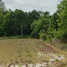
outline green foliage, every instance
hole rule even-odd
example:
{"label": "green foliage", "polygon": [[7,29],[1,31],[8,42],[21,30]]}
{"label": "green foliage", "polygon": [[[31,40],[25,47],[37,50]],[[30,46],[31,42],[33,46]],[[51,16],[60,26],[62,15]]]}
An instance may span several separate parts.
{"label": "green foliage", "polygon": [[[21,10],[16,9],[15,11],[11,11],[9,8],[9,11],[5,10],[7,11],[2,10],[0,13],[0,29],[1,33],[0,31],[0,36],[12,36],[21,35],[21,27],[23,24],[23,35],[30,35],[31,33],[31,25],[35,18],[35,20],[38,20],[40,15],[36,10],[34,10],[28,13]],[[2,33],[2,31],[3,31],[3,32]]]}
{"label": "green foliage", "polygon": [[7,9],[5,7],[5,3],[3,2],[1,1],[3,0],[0,0],[0,11]]}
{"label": "green foliage", "polygon": [[45,33],[41,33],[39,38],[45,41],[46,40],[47,36]]}
{"label": "green foliage", "polygon": [[16,37],[21,38],[28,38],[28,35],[22,35],[24,36],[19,35]]}
{"label": "green foliage", "polygon": [[0,12],[0,36],[1,38],[4,34],[3,27],[3,21],[4,15],[8,12],[3,10],[1,11]]}
{"label": "green foliage", "polygon": [[66,19],[67,15],[67,0],[62,0],[64,1],[61,1],[59,5],[57,7],[58,9],[57,10],[52,16],[49,28],[47,29],[49,30],[47,30],[50,36],[53,37],[59,38],[64,41],[67,41],[67,17]]}
{"label": "green foliage", "polygon": [[19,35],[18,34],[18,38],[23,38],[23,36]]}
{"label": "green foliage", "polygon": [[47,30],[50,36],[52,37],[56,36],[55,35],[56,30],[51,27],[48,27],[48,30]]}
{"label": "green foliage", "polygon": [[[11,10],[10,8],[7,12],[7,10],[3,11],[5,10],[0,11],[0,36],[6,36],[7,37],[12,36],[10,38],[13,36],[21,35],[21,29],[22,27],[21,26],[23,25],[23,35],[30,35],[31,33],[31,37],[39,38],[40,32],[39,31],[43,29],[44,29],[44,24],[47,25],[46,23],[49,23],[49,20],[48,19],[50,18],[49,13],[48,11],[44,12],[41,13],[41,12],[34,10],[30,12],[28,12],[28,13],[21,10],[16,9],[15,11],[11,11]],[[22,36],[17,36],[20,38],[22,38]],[[28,36],[23,36],[25,38]]]}
{"label": "green foliage", "polygon": [[22,57],[22,55],[20,55],[17,57]]}
{"label": "green foliage", "polygon": [[55,12],[52,17],[51,20],[50,26],[57,31],[59,26],[58,25],[58,21],[57,20],[59,17],[57,13],[58,12]]}
{"label": "green foliage", "polygon": [[54,61],[59,62],[59,60],[57,59]]}
{"label": "green foliage", "polygon": [[31,29],[33,30],[31,34],[31,37],[38,38],[39,38],[40,32],[41,30],[45,30],[44,29],[48,24],[49,26],[49,21],[50,23],[49,19],[43,18],[39,19],[38,21],[34,20],[34,21],[31,25]]}
{"label": "green foliage", "polygon": [[7,39],[16,39],[18,38],[14,36],[11,36],[7,37]]}
{"label": "green foliage", "polygon": [[58,4],[58,11],[60,11],[60,13],[58,13],[58,14],[60,18],[57,20],[61,22],[59,23],[58,24],[59,28],[58,29],[57,35],[55,35],[63,40],[67,40],[67,17],[66,19],[67,15],[67,0],[63,0],[60,4],[59,6]]}
{"label": "green foliage", "polygon": [[31,54],[26,55],[29,57],[32,57]]}
{"label": "green foliage", "polygon": [[[29,26],[27,22],[27,21],[26,17],[27,19],[27,13],[25,13],[21,10],[17,10],[17,8],[14,12],[10,10],[11,11],[4,16],[3,29],[5,33],[5,36],[12,36],[17,35],[21,35],[21,25],[23,25],[23,34],[25,34],[30,33],[26,30],[28,30],[28,26]],[[25,20],[25,19],[26,19],[26,20]]]}
{"label": "green foliage", "polygon": [[34,62],[31,60],[28,61],[29,65],[30,64]]}

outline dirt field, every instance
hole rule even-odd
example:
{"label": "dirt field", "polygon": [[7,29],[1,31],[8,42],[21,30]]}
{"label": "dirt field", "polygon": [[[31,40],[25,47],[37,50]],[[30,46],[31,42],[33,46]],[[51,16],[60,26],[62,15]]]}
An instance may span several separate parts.
{"label": "dirt field", "polygon": [[67,60],[67,52],[60,50],[59,49],[48,44],[43,41],[42,41],[38,39],[7,39],[5,40],[0,40],[0,64],[4,64],[8,63],[9,64],[12,62],[18,61],[18,63],[19,65],[24,64],[27,62],[36,64],[37,63],[42,60],[42,61],[46,60],[44,61],[48,61],[50,57],[51,56],[43,56],[39,57],[37,56],[38,52],[41,52],[45,54],[51,53],[56,54],[58,54],[58,56],[63,55],[64,55],[64,56],[66,60],[62,62],[65,62],[66,64]]}

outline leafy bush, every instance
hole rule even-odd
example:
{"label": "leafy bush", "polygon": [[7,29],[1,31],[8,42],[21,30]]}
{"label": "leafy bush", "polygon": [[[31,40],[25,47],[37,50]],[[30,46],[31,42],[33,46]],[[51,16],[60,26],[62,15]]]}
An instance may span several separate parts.
{"label": "leafy bush", "polygon": [[40,35],[40,39],[45,40],[47,39],[47,35],[45,33],[41,33]]}
{"label": "leafy bush", "polygon": [[13,36],[9,36],[8,39],[15,39],[17,37]]}
{"label": "leafy bush", "polygon": [[24,36],[19,35],[18,38],[28,38],[28,35],[22,35]]}
{"label": "leafy bush", "polygon": [[23,38],[23,36],[19,35],[18,38]]}

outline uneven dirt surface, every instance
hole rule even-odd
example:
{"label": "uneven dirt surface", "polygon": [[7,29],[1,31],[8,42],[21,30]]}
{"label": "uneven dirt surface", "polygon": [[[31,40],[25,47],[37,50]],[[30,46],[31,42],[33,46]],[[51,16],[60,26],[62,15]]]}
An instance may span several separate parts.
{"label": "uneven dirt surface", "polygon": [[40,41],[36,43],[39,44],[43,45],[43,48],[41,48],[45,50],[46,47],[48,49],[50,53],[56,53],[58,52],[51,47],[47,45],[42,41]]}
{"label": "uneven dirt surface", "polygon": [[[41,61],[47,61],[47,63],[49,59],[53,57],[51,56],[44,56],[38,57],[38,53],[40,52],[46,54],[52,53],[53,54],[57,54],[58,53],[60,55],[58,51],[49,45],[48,46],[45,42],[38,39],[8,39],[4,40],[0,40],[0,65],[5,64],[5,65],[8,64],[12,64],[10,63],[14,64],[15,63],[19,65],[19,66],[23,64],[30,63],[36,64]],[[65,52],[65,57],[67,57],[67,55]],[[62,52],[61,56],[63,54]]]}

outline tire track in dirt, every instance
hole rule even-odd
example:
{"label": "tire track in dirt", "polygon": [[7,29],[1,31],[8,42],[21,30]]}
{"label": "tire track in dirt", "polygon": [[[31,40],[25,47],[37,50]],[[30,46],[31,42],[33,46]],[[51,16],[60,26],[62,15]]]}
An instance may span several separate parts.
{"label": "tire track in dirt", "polygon": [[45,49],[45,48],[49,50],[50,53],[56,53],[58,52],[51,47],[47,45],[41,41],[40,41],[35,42],[39,45],[43,45],[44,46],[43,49],[39,47],[38,48],[42,51],[46,50]]}

